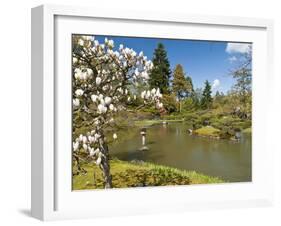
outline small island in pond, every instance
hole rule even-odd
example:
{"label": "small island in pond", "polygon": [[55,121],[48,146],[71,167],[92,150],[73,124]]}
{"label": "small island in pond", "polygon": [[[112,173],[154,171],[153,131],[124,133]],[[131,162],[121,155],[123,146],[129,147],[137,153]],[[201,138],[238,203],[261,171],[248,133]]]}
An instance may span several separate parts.
{"label": "small island in pond", "polygon": [[240,182],[250,182],[252,178],[252,52],[252,43],[241,43],[132,37],[89,35],[72,35],[72,88],[73,92],[72,131],[73,142],[72,149],[72,190],[183,185]]}

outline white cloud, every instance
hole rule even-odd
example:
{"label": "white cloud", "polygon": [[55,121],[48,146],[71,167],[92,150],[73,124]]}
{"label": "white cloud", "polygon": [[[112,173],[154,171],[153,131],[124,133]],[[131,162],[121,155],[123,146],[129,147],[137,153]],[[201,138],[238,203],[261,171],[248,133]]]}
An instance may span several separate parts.
{"label": "white cloud", "polygon": [[232,63],[238,60],[236,56],[232,56],[228,58],[229,62]]}
{"label": "white cloud", "polygon": [[220,80],[219,79],[215,79],[212,84],[212,90],[216,90],[220,85]]}
{"label": "white cloud", "polygon": [[230,54],[235,53],[246,53],[250,51],[250,44],[240,43],[227,43],[227,45],[225,51]]}

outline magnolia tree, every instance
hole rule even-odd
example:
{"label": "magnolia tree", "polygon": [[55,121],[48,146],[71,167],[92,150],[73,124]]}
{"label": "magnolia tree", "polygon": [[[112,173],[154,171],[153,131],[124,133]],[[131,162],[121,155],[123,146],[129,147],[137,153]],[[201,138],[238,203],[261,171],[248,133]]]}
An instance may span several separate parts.
{"label": "magnolia tree", "polygon": [[[112,180],[110,172],[108,141],[105,134],[106,127],[114,127],[114,117],[118,111],[125,111],[126,105],[131,103],[136,100],[137,96],[136,90],[128,87],[137,87],[142,83],[146,83],[153,65],[141,51],[138,55],[133,49],[125,48],[122,44],[118,48],[114,47],[114,41],[106,39],[102,44],[95,40],[93,36],[75,36],[73,44],[73,106],[74,114],[86,115],[85,120],[91,119],[89,123],[91,129],[84,134],[80,134],[73,138],[73,154],[78,163],[78,157],[81,150],[96,163],[102,171],[104,176],[105,188],[112,188]],[[161,109],[163,105],[160,100],[162,96],[159,89],[155,89],[149,90],[143,90],[140,95],[144,106],[148,104],[154,104],[156,108]],[[113,139],[117,139],[117,134],[113,133]]]}

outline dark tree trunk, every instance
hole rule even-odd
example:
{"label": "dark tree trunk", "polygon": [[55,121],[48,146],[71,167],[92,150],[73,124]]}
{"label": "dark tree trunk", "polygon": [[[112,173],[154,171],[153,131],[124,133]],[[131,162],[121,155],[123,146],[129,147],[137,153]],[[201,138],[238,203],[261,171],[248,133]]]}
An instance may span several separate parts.
{"label": "dark tree trunk", "polygon": [[77,154],[73,154],[73,158],[75,159],[77,166],[77,171],[76,175],[79,175],[80,173],[85,174],[88,172],[83,168],[81,166],[79,156]]}
{"label": "dark tree trunk", "polygon": [[104,142],[104,138],[102,138],[101,140],[100,138],[100,143],[101,151],[103,154],[103,155],[100,167],[103,172],[104,179],[105,183],[105,188],[112,188],[112,179],[110,171],[109,156],[109,152],[108,147],[105,141]]}

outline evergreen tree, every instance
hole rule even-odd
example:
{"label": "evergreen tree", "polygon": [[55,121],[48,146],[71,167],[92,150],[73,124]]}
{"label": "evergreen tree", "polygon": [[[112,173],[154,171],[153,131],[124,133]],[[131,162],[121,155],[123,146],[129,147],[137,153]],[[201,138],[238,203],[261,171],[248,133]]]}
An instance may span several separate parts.
{"label": "evergreen tree", "polygon": [[223,92],[216,91],[214,98],[214,102],[218,103],[216,104],[221,104],[223,100],[224,96]]}
{"label": "evergreen tree", "polygon": [[179,110],[181,113],[181,102],[184,97],[186,97],[189,92],[191,92],[192,88],[191,85],[185,77],[185,76],[182,65],[178,64],[177,64],[174,70],[173,75],[174,79],[173,77],[172,85],[173,91],[176,95],[179,102]]}
{"label": "evergreen tree", "polygon": [[194,102],[194,107],[197,109],[201,107],[201,102],[203,93],[202,88],[197,88],[192,94],[193,104]]}
{"label": "evergreen tree", "polygon": [[192,91],[192,89],[191,85],[188,81],[185,77],[185,76],[182,65],[178,64],[177,64],[174,70],[173,75],[174,79],[173,77],[172,85],[173,91],[176,95],[179,100],[180,100],[184,97],[188,95],[186,94]]}
{"label": "evergreen tree", "polygon": [[170,68],[170,64],[167,55],[167,53],[162,43],[159,43],[157,47],[154,51],[153,62],[154,67],[152,69],[149,81],[150,88],[155,88],[159,87],[161,93],[165,94],[169,93],[169,81],[171,72]]}
{"label": "evergreen tree", "polygon": [[188,97],[192,97],[194,94],[194,89],[192,79],[189,75],[188,77],[187,75],[186,80],[190,88],[189,92],[187,94]]}
{"label": "evergreen tree", "polygon": [[219,98],[221,95],[219,91],[216,91],[215,98]]}
{"label": "evergreen tree", "polygon": [[201,107],[204,109],[209,109],[211,105],[213,100],[211,95],[212,91],[211,90],[211,86],[208,80],[206,80],[205,83],[205,87],[203,91],[201,103]]}

